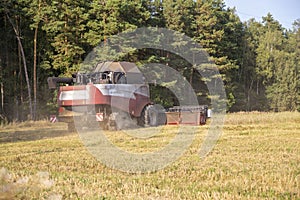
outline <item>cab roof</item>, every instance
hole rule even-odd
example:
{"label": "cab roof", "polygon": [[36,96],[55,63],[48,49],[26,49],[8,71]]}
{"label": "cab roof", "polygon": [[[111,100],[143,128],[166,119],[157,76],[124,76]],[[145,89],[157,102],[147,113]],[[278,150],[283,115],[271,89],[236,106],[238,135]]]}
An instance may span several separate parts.
{"label": "cab roof", "polygon": [[101,62],[97,64],[95,69],[94,72],[100,72],[111,71],[116,72],[133,73],[141,73],[141,72],[135,64],[130,62]]}

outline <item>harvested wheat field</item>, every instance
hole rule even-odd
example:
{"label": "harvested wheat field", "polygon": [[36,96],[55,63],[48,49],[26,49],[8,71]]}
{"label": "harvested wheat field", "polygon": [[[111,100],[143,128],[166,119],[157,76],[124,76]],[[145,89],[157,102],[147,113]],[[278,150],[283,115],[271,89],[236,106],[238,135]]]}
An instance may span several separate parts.
{"label": "harvested wheat field", "polygon": [[[300,199],[300,113],[295,112],[275,113],[239,113],[227,114],[222,134],[213,150],[203,159],[198,156],[198,152],[209,128],[209,124],[199,127],[191,127],[197,130],[192,144],[182,156],[164,169],[149,173],[128,173],[109,168],[97,161],[86,149],[77,133],[68,133],[66,125],[61,123],[52,124],[45,121],[17,123],[8,125],[1,125],[0,130],[0,199],[50,199],[54,200],[63,199]],[[168,143],[176,134],[176,126],[165,126],[160,129],[161,133],[147,139],[137,138],[118,132],[107,132],[107,137],[117,146],[126,150],[139,153],[156,151]],[[187,134],[190,127],[183,128]]]}

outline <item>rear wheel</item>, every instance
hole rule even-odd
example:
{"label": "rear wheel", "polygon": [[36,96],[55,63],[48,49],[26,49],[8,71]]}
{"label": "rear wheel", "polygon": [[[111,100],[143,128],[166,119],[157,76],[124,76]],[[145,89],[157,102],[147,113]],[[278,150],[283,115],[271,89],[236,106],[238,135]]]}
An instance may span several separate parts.
{"label": "rear wheel", "polygon": [[164,108],[162,106],[155,104],[157,105],[148,105],[144,108],[141,116],[139,119],[139,125],[146,127],[149,126],[157,126],[166,124],[166,116]]}

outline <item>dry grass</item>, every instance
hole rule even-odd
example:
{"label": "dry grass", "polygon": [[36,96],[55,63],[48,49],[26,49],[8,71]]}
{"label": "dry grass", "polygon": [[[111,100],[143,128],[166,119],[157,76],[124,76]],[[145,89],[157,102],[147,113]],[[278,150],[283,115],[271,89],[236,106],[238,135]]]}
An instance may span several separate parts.
{"label": "dry grass", "polygon": [[[139,199],[300,199],[300,113],[235,113],[227,115],[223,134],[212,152],[204,159],[199,159],[198,152],[207,131],[208,125],[197,128],[196,138],[191,146],[182,157],[164,169],[156,172],[143,174],[129,174],[108,168],[97,161],[84,147],[77,134],[68,134],[64,124],[52,124],[45,122],[31,122],[0,127],[0,168],[4,167],[0,170],[0,199]],[[107,136],[117,145],[129,151],[142,152],[153,151],[166,144],[175,134],[176,127],[169,126],[162,129],[162,133],[148,140],[136,139],[123,134],[108,132]]]}

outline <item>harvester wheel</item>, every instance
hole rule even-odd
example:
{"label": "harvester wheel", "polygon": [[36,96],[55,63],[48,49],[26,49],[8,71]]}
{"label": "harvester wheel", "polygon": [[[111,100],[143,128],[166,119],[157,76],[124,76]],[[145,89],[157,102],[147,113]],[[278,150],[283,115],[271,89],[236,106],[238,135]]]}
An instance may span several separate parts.
{"label": "harvester wheel", "polygon": [[164,109],[159,105],[150,105],[146,106],[139,121],[140,121],[140,125],[142,122],[145,127],[150,126],[155,126],[164,125],[166,122],[166,115]]}

